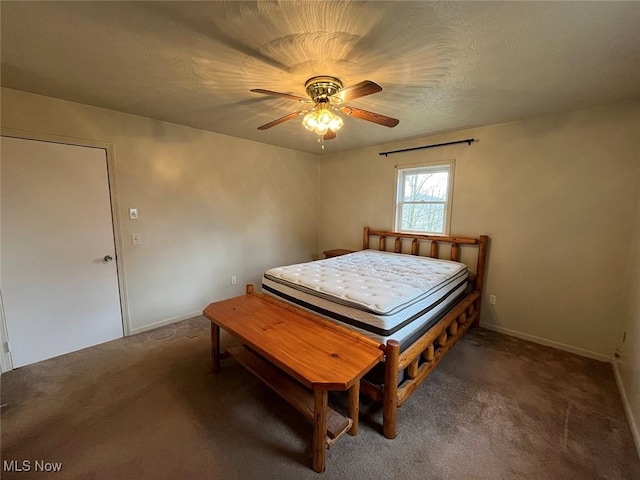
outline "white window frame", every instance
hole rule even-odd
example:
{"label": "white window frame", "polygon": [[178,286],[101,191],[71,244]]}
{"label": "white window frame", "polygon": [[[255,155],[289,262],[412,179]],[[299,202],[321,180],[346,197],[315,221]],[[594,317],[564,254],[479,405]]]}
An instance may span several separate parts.
{"label": "white window frame", "polygon": [[[409,233],[416,233],[434,235],[449,235],[450,231],[455,170],[455,158],[450,160],[408,165],[396,165],[395,201],[394,214],[394,221],[395,231]],[[407,173],[414,174],[423,171],[441,171],[448,169],[449,173],[448,180],[447,197],[445,202],[423,202],[426,203],[444,203],[445,208],[444,217],[445,222],[444,227],[444,232],[434,232],[403,229],[401,224],[402,220],[402,205],[409,202],[403,202],[404,195],[403,194],[405,176]]]}

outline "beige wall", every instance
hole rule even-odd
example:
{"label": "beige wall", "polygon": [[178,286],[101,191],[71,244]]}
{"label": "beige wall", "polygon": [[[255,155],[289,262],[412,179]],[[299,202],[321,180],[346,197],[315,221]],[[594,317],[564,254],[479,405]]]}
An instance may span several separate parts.
{"label": "beige wall", "polygon": [[[320,162],[320,248],[360,248],[362,226],[390,229],[393,223],[395,165],[456,158],[456,165],[451,233],[465,235],[487,234],[491,237],[486,293],[498,296],[496,306],[484,301],[481,324],[501,331],[597,358],[610,359],[616,343],[623,297],[624,275],[640,186],[640,163],[638,143],[640,128],[640,103],[626,106],[610,106],[415,139],[399,143],[323,156]],[[386,157],[377,155],[382,151],[464,139],[476,137],[479,143],[408,152]]]}
{"label": "beige wall", "polygon": [[[637,450],[640,456],[640,203],[635,224],[636,228],[632,243],[633,247],[629,255],[628,284],[628,307],[624,313],[619,340],[619,356],[614,363],[618,381],[636,443]],[[626,339],[622,340],[625,333]]]}
{"label": "beige wall", "polygon": [[[1,127],[36,133],[88,139],[112,144],[115,165],[119,207],[118,214],[123,236],[126,289],[131,330],[136,332],[200,312],[209,302],[243,293],[246,282],[259,283],[263,271],[268,267],[312,259],[317,250],[318,157],[294,151],[135,116],[12,90],[1,89]],[[131,246],[130,234],[142,233],[143,245]],[[129,207],[138,208],[139,220],[128,220]],[[237,276],[237,285],[230,286],[231,275]]]}

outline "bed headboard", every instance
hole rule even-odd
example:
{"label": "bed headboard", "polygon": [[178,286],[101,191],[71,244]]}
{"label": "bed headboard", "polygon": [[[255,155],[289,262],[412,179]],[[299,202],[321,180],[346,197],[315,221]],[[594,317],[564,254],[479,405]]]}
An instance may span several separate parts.
{"label": "bed headboard", "polygon": [[477,237],[446,236],[418,234],[377,230],[373,230],[368,227],[364,227],[363,238],[363,249],[371,249],[370,242],[371,237],[378,237],[378,250],[387,250],[387,238],[394,241],[393,253],[402,253],[403,241],[411,241],[411,249],[410,253],[413,255],[420,255],[420,250],[421,244],[429,244],[428,256],[432,258],[439,258],[440,244],[448,244],[450,247],[449,259],[455,261],[460,261],[461,253],[460,251],[461,247],[477,247],[477,254],[475,274],[473,279],[476,290],[482,292],[485,270],[485,266],[488,241],[488,236],[484,235]]}

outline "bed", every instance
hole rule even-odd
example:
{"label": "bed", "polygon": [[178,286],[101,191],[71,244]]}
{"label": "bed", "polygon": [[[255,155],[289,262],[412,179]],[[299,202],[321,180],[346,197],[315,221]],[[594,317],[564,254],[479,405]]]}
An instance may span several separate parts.
{"label": "bed", "polygon": [[364,227],[362,251],[323,260],[274,268],[265,272],[262,281],[263,292],[308,313],[321,316],[378,343],[385,354],[380,368],[362,381],[361,392],[383,403],[383,435],[388,438],[395,438],[397,433],[397,410],[426,378],[470,326],[478,325],[488,242],[488,236],[471,237],[437,236],[374,230]]}

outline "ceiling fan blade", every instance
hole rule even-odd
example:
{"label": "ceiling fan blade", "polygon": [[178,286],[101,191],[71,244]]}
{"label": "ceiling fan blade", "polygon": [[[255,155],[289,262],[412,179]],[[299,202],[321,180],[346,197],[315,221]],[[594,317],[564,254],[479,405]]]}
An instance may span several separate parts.
{"label": "ceiling fan blade", "polygon": [[345,107],[340,108],[341,112],[349,116],[351,116],[391,128],[397,126],[400,120],[380,114],[360,109],[353,107]]}
{"label": "ceiling fan blade", "polygon": [[338,103],[344,103],[368,95],[382,91],[382,87],[371,81],[365,80],[352,86],[342,89],[330,97],[333,101],[338,100]]}
{"label": "ceiling fan blade", "polygon": [[303,112],[294,112],[279,118],[266,124],[262,125],[258,127],[258,130],[265,130],[278,125],[287,121],[295,118]]}
{"label": "ceiling fan blade", "polygon": [[324,140],[330,140],[336,138],[336,132],[335,132],[330,129],[329,129],[325,135],[323,137]]}
{"label": "ceiling fan blade", "polygon": [[310,99],[290,94],[261,89],[252,89],[249,91],[256,93],[267,95],[276,96],[287,98],[302,102],[309,103],[312,101]]}

